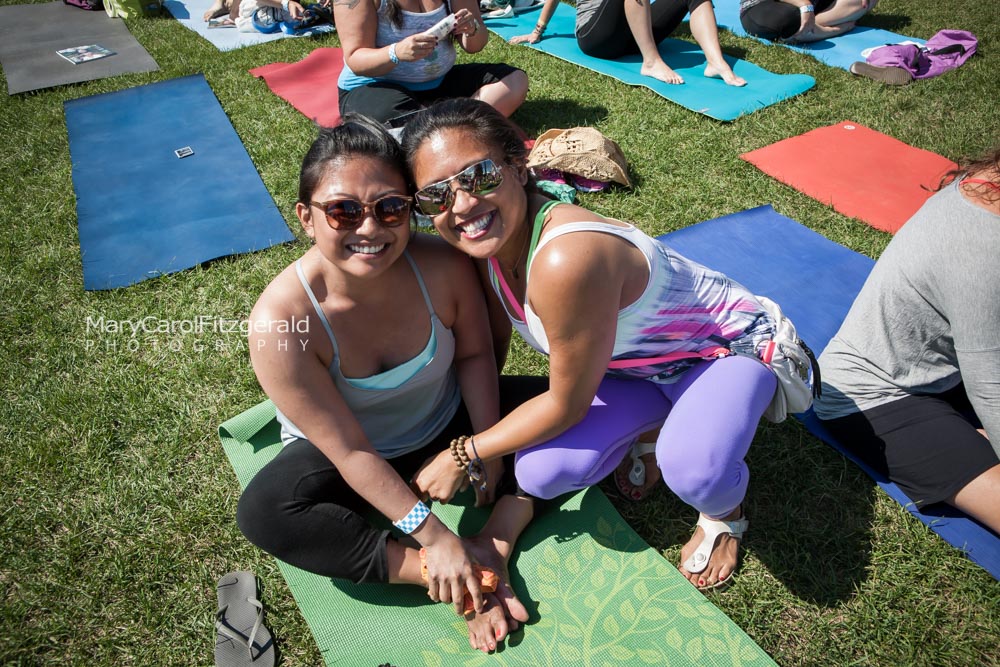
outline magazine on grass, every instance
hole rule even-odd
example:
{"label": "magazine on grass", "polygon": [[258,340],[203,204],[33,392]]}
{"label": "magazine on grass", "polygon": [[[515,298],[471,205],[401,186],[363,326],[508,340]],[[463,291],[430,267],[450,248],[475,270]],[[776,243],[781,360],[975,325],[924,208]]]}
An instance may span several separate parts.
{"label": "magazine on grass", "polygon": [[74,64],[78,64],[110,56],[115,54],[115,52],[97,44],[93,44],[57,50],[57,54]]}

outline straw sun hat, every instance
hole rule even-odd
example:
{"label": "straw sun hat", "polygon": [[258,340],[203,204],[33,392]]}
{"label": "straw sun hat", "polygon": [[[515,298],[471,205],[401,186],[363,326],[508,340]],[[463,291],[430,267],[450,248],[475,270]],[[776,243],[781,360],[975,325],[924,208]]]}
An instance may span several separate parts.
{"label": "straw sun hat", "polygon": [[527,167],[532,168],[543,168],[554,169],[597,181],[613,181],[626,186],[631,186],[625,157],[617,144],[594,128],[588,127],[577,127],[569,129],[551,129],[538,137],[528,157]]}

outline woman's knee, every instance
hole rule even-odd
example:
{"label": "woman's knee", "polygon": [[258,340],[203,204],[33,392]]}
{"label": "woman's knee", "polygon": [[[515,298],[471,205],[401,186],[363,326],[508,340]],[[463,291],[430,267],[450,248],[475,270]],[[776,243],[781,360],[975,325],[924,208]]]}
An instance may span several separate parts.
{"label": "woman's knee", "polygon": [[287,519],[281,509],[285,500],[268,479],[254,478],[241,495],[237,506],[236,519],[238,528],[250,542],[267,552],[274,554],[282,541],[279,536],[283,526],[287,525]]}
{"label": "woman's knee", "polygon": [[710,516],[720,516],[732,510],[741,502],[747,488],[749,472],[745,462],[741,460],[724,466],[716,466],[706,465],[691,458],[686,459],[677,456],[660,458],[658,451],[658,463],[665,483],[681,500]]}
{"label": "woman's knee", "polygon": [[509,117],[521,106],[526,99],[529,87],[529,82],[527,74],[523,70],[517,69],[505,76],[500,81],[482,86],[478,98],[488,103],[504,115]]}

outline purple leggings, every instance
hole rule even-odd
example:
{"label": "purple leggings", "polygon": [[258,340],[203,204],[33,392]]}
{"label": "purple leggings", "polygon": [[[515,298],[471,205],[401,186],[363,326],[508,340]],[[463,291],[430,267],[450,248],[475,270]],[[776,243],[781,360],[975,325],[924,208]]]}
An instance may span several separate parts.
{"label": "purple leggings", "polygon": [[603,379],[589,412],[582,421],[550,441],[518,452],[514,468],[519,486],[534,497],[549,498],[593,485],[611,473],[624,459],[637,436],[662,424],[655,453],[665,483],[681,499],[709,517],[722,517],[736,508],[745,496],[749,475],[744,459],[760,419],[776,390],[776,379],[767,367],[752,358],[733,356],[697,364],[673,384],[659,384],[641,380]]}

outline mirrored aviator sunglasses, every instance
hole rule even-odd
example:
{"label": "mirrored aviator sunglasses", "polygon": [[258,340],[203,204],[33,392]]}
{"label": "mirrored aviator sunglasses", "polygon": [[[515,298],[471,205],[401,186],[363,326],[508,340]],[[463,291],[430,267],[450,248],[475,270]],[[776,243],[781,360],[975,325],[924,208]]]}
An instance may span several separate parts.
{"label": "mirrored aviator sunglasses", "polygon": [[324,211],[327,222],[331,228],[338,230],[346,230],[353,229],[361,225],[369,211],[380,224],[385,227],[395,227],[409,222],[412,198],[399,195],[388,195],[370,202],[363,202],[349,198],[332,200],[325,202],[310,201],[310,203]]}
{"label": "mirrored aviator sunglasses", "polygon": [[415,193],[415,199],[420,212],[428,216],[436,216],[450,208],[454,201],[455,193],[451,186],[451,182],[457,182],[459,188],[473,195],[479,196],[491,193],[502,185],[503,181],[502,165],[498,165],[491,159],[485,159],[466,168],[458,174],[444,180],[426,186]]}

